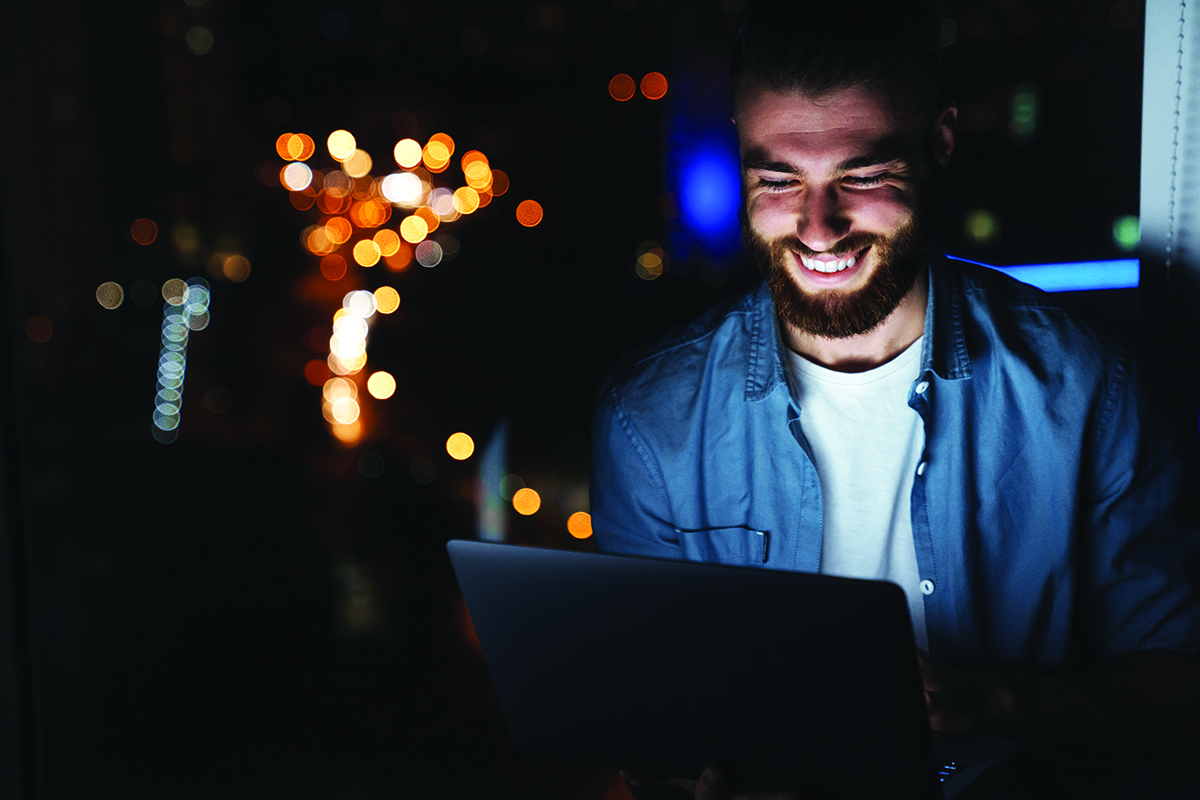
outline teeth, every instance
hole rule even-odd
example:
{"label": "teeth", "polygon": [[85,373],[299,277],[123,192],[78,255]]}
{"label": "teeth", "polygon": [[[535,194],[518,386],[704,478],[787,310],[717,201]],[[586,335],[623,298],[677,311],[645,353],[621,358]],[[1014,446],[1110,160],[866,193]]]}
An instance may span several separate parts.
{"label": "teeth", "polygon": [[826,273],[834,273],[854,266],[857,259],[856,257],[851,257],[847,259],[842,259],[835,262],[830,261],[826,262],[813,259],[801,255],[800,258],[803,265],[810,270]]}

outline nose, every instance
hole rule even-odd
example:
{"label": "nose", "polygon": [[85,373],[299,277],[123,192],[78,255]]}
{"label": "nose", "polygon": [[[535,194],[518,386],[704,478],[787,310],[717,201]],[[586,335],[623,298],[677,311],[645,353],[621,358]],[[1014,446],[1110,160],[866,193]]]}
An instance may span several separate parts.
{"label": "nose", "polygon": [[797,222],[797,236],[807,246],[817,252],[824,252],[830,249],[849,233],[851,222],[836,187],[815,187],[808,191],[804,192]]}

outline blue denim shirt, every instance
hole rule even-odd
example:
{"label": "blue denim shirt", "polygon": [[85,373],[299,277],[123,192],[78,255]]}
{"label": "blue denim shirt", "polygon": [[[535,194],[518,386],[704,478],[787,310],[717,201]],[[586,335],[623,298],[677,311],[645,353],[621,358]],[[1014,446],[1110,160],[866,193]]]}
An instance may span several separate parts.
{"label": "blue denim shirt", "polygon": [[[1113,325],[1085,320],[1045,293],[988,270],[939,258],[932,262],[921,371],[907,401],[922,417],[926,440],[911,495],[912,524],[931,651],[963,666],[1071,667],[1148,649],[1200,651],[1200,598],[1184,567],[1200,548],[1196,533],[1177,530],[1172,516],[1180,480],[1174,449],[1142,393],[1126,346]],[[809,572],[819,572],[823,521],[821,488],[789,384],[770,293],[764,284],[617,365],[600,394],[594,426],[591,507],[597,546],[601,551]]]}

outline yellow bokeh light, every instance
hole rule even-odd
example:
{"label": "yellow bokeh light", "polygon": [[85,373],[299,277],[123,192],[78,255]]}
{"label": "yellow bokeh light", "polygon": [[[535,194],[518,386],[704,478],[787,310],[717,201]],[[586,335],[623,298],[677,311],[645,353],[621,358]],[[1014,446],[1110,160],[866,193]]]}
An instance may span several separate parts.
{"label": "yellow bokeh light", "polygon": [[357,178],[362,178],[369,174],[373,165],[373,162],[369,154],[360,149],[355,149],[349,157],[344,161],[343,168],[346,173],[352,177]]}
{"label": "yellow bokeh light", "polygon": [[358,441],[362,435],[362,422],[357,420],[350,424],[333,424],[332,429],[335,436],[343,443],[348,444],[352,444]]}
{"label": "yellow bokeh light", "polygon": [[324,384],[322,390],[323,397],[326,402],[332,404],[343,398],[357,399],[358,391],[357,385],[353,381],[340,377],[334,377],[327,380]]}
{"label": "yellow bokeh light", "polygon": [[354,245],[353,252],[353,258],[360,265],[364,267],[371,267],[378,263],[382,255],[381,250],[376,241],[369,240],[361,240]]}
{"label": "yellow bokeh light", "polygon": [[465,180],[468,186],[479,191],[485,191],[491,187],[493,179],[491,170],[487,163],[479,161],[475,161],[467,165],[464,169],[464,174]]}
{"label": "yellow bokeh light", "polygon": [[394,255],[398,252],[401,245],[401,239],[397,232],[390,229],[386,229],[375,232],[373,240],[379,248],[381,255],[385,257]]}
{"label": "yellow bokeh light", "polygon": [[382,400],[391,397],[394,393],[396,389],[396,382],[393,376],[389,373],[385,371],[379,371],[374,373],[369,377],[367,385],[368,391],[372,397]]}
{"label": "yellow bokeh light", "polygon": [[477,191],[469,186],[457,188],[453,195],[453,205],[454,209],[463,214],[471,214],[479,208],[479,195]]}
{"label": "yellow bokeh light", "polygon": [[399,230],[400,236],[406,241],[413,244],[419,243],[425,239],[429,232],[429,227],[425,220],[420,216],[415,214],[406,218],[401,222]]}
{"label": "yellow bokeh light", "polygon": [[399,308],[401,300],[399,293],[393,288],[389,286],[383,286],[374,291],[374,295],[376,299],[378,313],[383,314],[390,314],[394,312]]}
{"label": "yellow bokeh light", "polygon": [[356,141],[353,135],[345,130],[337,130],[330,134],[327,140],[327,147],[331,157],[340,162],[346,161],[354,155],[356,150]]}
{"label": "yellow bokeh light", "polygon": [[575,512],[568,518],[567,525],[568,531],[572,537],[579,539],[584,539],[589,538],[592,534],[591,518],[589,513],[585,512]]}
{"label": "yellow bokeh light", "polygon": [[349,424],[358,420],[361,412],[359,404],[355,398],[347,397],[340,397],[331,403],[331,413],[334,419],[340,424]]}
{"label": "yellow bokeh light", "polygon": [[429,140],[429,145],[438,144],[445,148],[446,156],[447,160],[455,152],[455,141],[447,134],[439,132],[432,135]]}
{"label": "yellow bokeh light", "polygon": [[185,281],[181,279],[169,279],[163,285],[161,289],[162,296],[167,303],[173,306],[178,306],[183,304],[188,287]]}
{"label": "yellow bokeh light", "polygon": [[527,487],[518,490],[513,496],[512,503],[514,508],[519,514],[527,516],[535,513],[539,510],[541,503],[541,499],[537,492]]}
{"label": "yellow bokeh light", "polygon": [[449,437],[446,443],[446,449],[448,454],[456,460],[464,460],[468,458],[473,454],[475,445],[473,440],[468,434],[461,432],[456,432]]}
{"label": "yellow bokeh light", "polygon": [[422,148],[418,142],[410,138],[406,138],[397,142],[393,150],[394,157],[398,165],[405,168],[411,168],[416,166],[422,161]]}
{"label": "yellow bokeh light", "polygon": [[431,142],[425,146],[423,154],[423,164],[432,172],[442,172],[448,167],[450,160],[449,150],[441,142]]}

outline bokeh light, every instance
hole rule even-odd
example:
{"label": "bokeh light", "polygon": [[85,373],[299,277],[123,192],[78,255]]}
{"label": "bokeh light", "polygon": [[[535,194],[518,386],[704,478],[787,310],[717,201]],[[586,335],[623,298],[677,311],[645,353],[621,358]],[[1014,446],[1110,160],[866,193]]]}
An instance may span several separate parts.
{"label": "bokeh light", "polygon": [[444,253],[442,246],[436,241],[425,240],[418,244],[415,250],[415,256],[417,261],[423,266],[429,268],[434,267],[441,263]]}
{"label": "bokeh light", "polygon": [[322,386],[332,377],[332,373],[327,363],[323,360],[313,359],[306,364],[304,371],[305,378],[312,386]]}
{"label": "bokeh light", "polygon": [[156,223],[152,220],[148,218],[139,218],[132,223],[130,229],[130,233],[134,241],[140,245],[147,246],[151,244],[156,240],[158,233],[158,228]]}
{"label": "bokeh light", "polygon": [[975,209],[967,214],[964,220],[964,231],[968,238],[979,244],[986,244],[997,240],[1000,234],[1000,228],[999,221],[993,213],[985,209]]}
{"label": "bokeh light", "polygon": [[320,263],[320,269],[321,273],[327,280],[336,281],[345,276],[348,266],[346,261],[341,255],[335,254],[328,254],[323,257]]}
{"label": "bokeh light", "polygon": [[395,312],[399,308],[401,300],[399,293],[393,288],[389,286],[383,286],[375,290],[374,295],[376,301],[378,314],[390,314]]}
{"label": "bokeh light", "polygon": [[382,255],[380,247],[374,240],[366,239],[356,243],[353,248],[353,258],[360,265],[364,267],[371,267],[378,263]]}
{"label": "bokeh light", "polygon": [[400,205],[411,205],[419,203],[425,192],[425,186],[416,174],[409,172],[390,174],[383,179],[380,185],[380,191],[389,202]]}
{"label": "bokeh light", "polygon": [[25,328],[26,335],[33,341],[37,343],[45,343],[49,341],[53,334],[53,323],[49,318],[43,315],[38,315],[30,318],[26,321]]}
{"label": "bokeh light", "polygon": [[306,189],[311,185],[313,176],[310,168],[302,162],[293,162],[282,169],[280,175],[282,184],[292,192],[300,192]]}
{"label": "bokeh light", "polygon": [[124,289],[116,282],[109,281],[101,284],[96,291],[96,299],[101,306],[106,309],[113,310],[120,307],[124,299]]}
{"label": "bokeh light", "polygon": [[395,255],[401,246],[401,239],[397,232],[390,229],[384,229],[376,232],[373,237],[373,241],[379,249],[381,256],[385,257]]}
{"label": "bokeh light", "polygon": [[355,153],[357,146],[355,138],[352,134],[345,130],[337,130],[330,134],[327,140],[327,148],[331,157],[337,161],[344,162],[351,158]]}
{"label": "bokeh light", "polygon": [[473,439],[468,434],[461,432],[456,432],[447,439],[446,446],[447,453],[455,460],[464,460],[468,458],[473,454],[475,447]]}
{"label": "bokeh light", "polygon": [[501,170],[492,170],[492,185],[490,191],[491,195],[497,197],[504,195],[508,190],[510,183],[507,173]]}
{"label": "bokeh light", "polygon": [[405,241],[414,244],[424,241],[429,231],[428,223],[420,216],[415,214],[406,218],[401,222],[399,230],[400,235]]}
{"label": "bokeh light", "polygon": [[373,162],[369,154],[360,149],[355,149],[351,155],[344,161],[343,170],[350,176],[356,178],[362,178],[369,174],[373,165]]}
{"label": "bokeh light", "polygon": [[527,487],[519,490],[513,495],[512,504],[515,510],[520,514],[526,516],[532,515],[540,509],[541,503],[541,499],[538,493],[532,489]]}
{"label": "bokeh light", "polygon": [[592,534],[591,518],[589,513],[585,512],[576,512],[571,514],[567,521],[567,528],[570,535],[577,539],[584,539],[589,538]]}
{"label": "bokeh light", "polygon": [[377,309],[377,301],[373,293],[365,290],[359,290],[348,293],[343,299],[343,309],[350,314],[364,320],[374,315]]}
{"label": "bokeh light", "polygon": [[222,274],[230,281],[236,283],[241,283],[248,279],[251,273],[251,265],[249,261],[245,256],[238,254],[229,254],[224,257],[222,261]]}
{"label": "bokeh light", "polygon": [[455,190],[452,197],[454,209],[463,214],[471,214],[479,208],[479,193],[468,185]]}
{"label": "bokeh light", "polygon": [[382,400],[391,397],[394,393],[396,389],[396,382],[393,376],[389,373],[385,371],[379,371],[372,374],[368,379],[367,384],[368,390],[372,397]]}
{"label": "bokeh light", "polygon": [[183,304],[185,295],[187,288],[187,283],[180,279],[169,279],[161,286],[161,293],[164,300],[169,304],[173,306],[178,306]]}
{"label": "bokeh light", "polygon": [[411,168],[416,166],[421,162],[422,156],[422,149],[420,144],[416,141],[410,138],[399,140],[394,147],[393,153],[396,163],[400,166],[406,168]]}
{"label": "bokeh light", "polygon": [[651,100],[658,100],[665,96],[668,88],[668,84],[667,80],[663,74],[656,72],[650,72],[643,77],[640,84],[640,90],[645,97]]}
{"label": "bokeh light", "polygon": [[636,83],[634,79],[628,74],[620,73],[611,78],[608,85],[608,92],[614,99],[622,102],[627,101],[633,97],[637,90]]}
{"label": "bokeh light", "polygon": [[518,206],[516,210],[516,216],[519,223],[526,227],[533,227],[539,224],[543,218],[543,210],[540,204],[533,200],[524,200]]}
{"label": "bokeh light", "polygon": [[1125,251],[1134,251],[1140,243],[1140,224],[1138,216],[1128,215],[1122,215],[1115,218],[1112,226],[1113,240],[1117,247]]}
{"label": "bokeh light", "polygon": [[350,424],[332,424],[332,431],[337,439],[344,444],[350,445],[356,443],[362,436],[363,428],[361,422],[357,420]]}
{"label": "bokeh light", "polygon": [[348,242],[353,232],[351,223],[346,219],[342,217],[335,217],[328,219],[325,223],[325,235],[332,242],[339,245]]}

